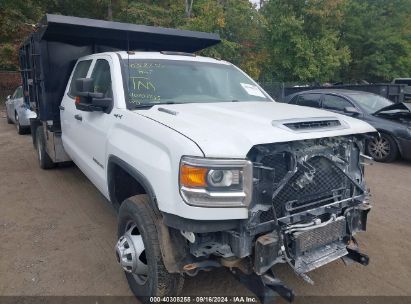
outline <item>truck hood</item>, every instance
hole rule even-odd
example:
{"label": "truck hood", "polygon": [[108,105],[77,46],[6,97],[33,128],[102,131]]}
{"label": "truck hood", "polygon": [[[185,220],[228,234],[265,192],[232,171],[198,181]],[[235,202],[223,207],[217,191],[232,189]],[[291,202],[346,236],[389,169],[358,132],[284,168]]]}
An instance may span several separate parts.
{"label": "truck hood", "polygon": [[[179,132],[194,141],[207,157],[217,157],[244,158],[252,147],[257,144],[284,142],[316,138],[329,137],[372,132],[377,131],[365,122],[349,117],[330,112],[307,107],[297,106],[274,102],[227,102],[223,103],[200,103],[165,105],[157,105],[148,110],[137,110],[133,112],[159,122]],[[339,121],[340,126],[327,126],[305,129],[292,129],[283,124],[306,122],[323,122],[328,120]]]}

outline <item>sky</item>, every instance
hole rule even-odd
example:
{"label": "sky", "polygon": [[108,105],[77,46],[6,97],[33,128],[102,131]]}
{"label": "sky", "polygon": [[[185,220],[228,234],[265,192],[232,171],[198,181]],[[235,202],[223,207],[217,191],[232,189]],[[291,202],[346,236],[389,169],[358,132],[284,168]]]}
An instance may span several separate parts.
{"label": "sky", "polygon": [[250,0],[251,3],[254,3],[258,5],[260,2],[260,0]]}
{"label": "sky", "polygon": [[250,0],[251,3],[257,4],[258,7],[260,0]]}

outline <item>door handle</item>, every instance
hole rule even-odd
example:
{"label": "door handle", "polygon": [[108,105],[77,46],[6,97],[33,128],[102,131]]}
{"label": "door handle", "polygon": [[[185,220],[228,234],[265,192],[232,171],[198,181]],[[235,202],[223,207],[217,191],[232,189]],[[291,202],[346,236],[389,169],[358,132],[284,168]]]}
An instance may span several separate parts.
{"label": "door handle", "polygon": [[78,114],[77,114],[73,116],[75,117],[74,118],[80,121],[82,121],[82,116]]}
{"label": "door handle", "polygon": [[65,109],[65,107],[60,105],[59,108],[60,110],[64,111]]}

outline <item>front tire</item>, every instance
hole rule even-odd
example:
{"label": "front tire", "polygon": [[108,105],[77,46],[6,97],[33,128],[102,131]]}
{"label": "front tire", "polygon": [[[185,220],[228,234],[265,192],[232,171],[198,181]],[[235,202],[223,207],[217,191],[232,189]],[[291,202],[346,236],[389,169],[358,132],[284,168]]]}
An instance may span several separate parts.
{"label": "front tire", "polygon": [[6,110],[6,115],[7,123],[9,124],[13,124],[13,122],[10,118],[8,114],[7,108]]}
{"label": "front tire", "polygon": [[18,134],[21,135],[25,134],[25,129],[21,126],[19,121],[19,117],[17,113],[15,113],[15,122],[17,123],[15,123],[17,131]]}
{"label": "front tire", "polygon": [[43,127],[37,127],[36,132],[36,146],[39,164],[40,168],[45,169],[50,169],[54,167],[56,165],[51,159],[47,153],[45,149],[45,142],[43,130]]}
{"label": "front tire", "polygon": [[398,157],[399,153],[397,145],[394,139],[390,136],[386,134],[381,133],[381,135],[373,138],[368,141],[367,146],[367,154],[372,157],[375,161],[382,162],[387,162],[385,163],[393,162]]}
{"label": "front tire", "polygon": [[147,195],[138,195],[127,199],[120,205],[119,214],[118,233],[119,241],[116,246],[116,252],[118,260],[125,271],[126,278],[131,289],[135,296],[145,303],[149,303],[149,297],[177,296],[181,291],[184,280],[183,276],[179,274],[172,274],[168,272],[163,262],[157,231],[157,225],[158,217],[150,205],[149,199]]}

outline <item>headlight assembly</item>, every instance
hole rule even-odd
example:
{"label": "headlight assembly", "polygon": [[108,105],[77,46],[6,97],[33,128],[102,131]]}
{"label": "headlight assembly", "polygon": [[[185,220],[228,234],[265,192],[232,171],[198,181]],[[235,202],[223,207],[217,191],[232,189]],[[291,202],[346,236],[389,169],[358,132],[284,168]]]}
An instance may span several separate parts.
{"label": "headlight assembly", "polygon": [[249,160],[204,158],[192,157],[183,157],[180,164],[180,174],[179,179],[181,196],[187,204],[195,206],[208,207],[244,207],[248,206],[251,200],[252,182],[252,164]]}

